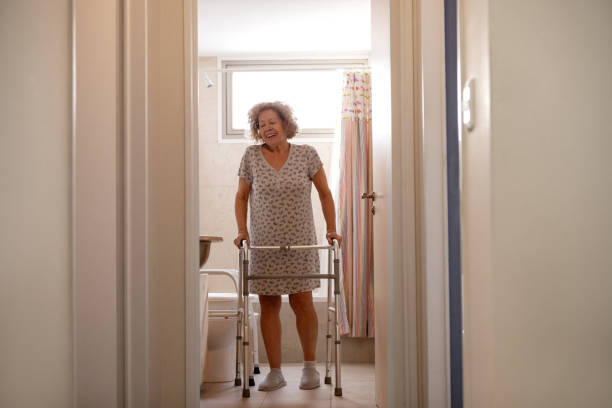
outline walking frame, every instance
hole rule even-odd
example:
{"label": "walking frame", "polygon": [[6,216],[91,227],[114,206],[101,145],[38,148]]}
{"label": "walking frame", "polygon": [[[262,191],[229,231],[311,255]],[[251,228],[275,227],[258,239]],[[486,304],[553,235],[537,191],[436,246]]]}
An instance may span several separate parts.
{"label": "walking frame", "polygon": [[[335,396],[342,396],[341,377],[341,343],[339,333],[339,312],[338,308],[340,292],[340,263],[338,242],[334,239],[332,245],[259,246],[248,246],[246,240],[242,240],[239,252],[239,290],[242,294],[242,299],[239,303],[239,307],[244,308],[243,316],[249,316],[249,296],[248,281],[262,279],[328,279],[327,308],[326,360],[324,384],[331,384],[330,370],[332,353],[332,335],[330,334],[332,322],[332,315],[335,322],[333,340],[335,347],[335,387],[334,392]],[[294,276],[278,275],[249,275],[248,271],[249,259],[249,251],[256,250],[296,251],[303,250],[318,250],[321,249],[328,249],[328,274],[311,274]],[[243,350],[242,359],[244,368],[242,372],[242,382],[240,378],[240,364],[237,359],[237,367],[235,385],[243,384],[242,398],[250,398],[250,387],[255,385],[252,376],[249,377],[250,370],[249,351],[249,318],[242,319],[242,320],[243,327],[236,339],[242,339]],[[334,289],[334,303],[331,305],[332,280]],[[237,340],[236,347],[239,348]]]}

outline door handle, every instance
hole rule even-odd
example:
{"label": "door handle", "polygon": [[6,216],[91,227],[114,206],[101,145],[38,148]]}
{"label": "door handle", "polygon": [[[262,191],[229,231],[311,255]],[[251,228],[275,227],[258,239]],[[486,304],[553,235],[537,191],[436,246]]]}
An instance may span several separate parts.
{"label": "door handle", "polygon": [[367,193],[363,193],[361,197],[363,199],[372,199],[372,201],[375,201],[376,197],[376,194],[377,193],[373,192],[369,194]]}

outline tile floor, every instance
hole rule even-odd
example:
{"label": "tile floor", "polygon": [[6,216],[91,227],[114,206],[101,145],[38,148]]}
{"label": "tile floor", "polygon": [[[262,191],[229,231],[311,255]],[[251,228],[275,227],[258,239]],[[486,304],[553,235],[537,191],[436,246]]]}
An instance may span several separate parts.
{"label": "tile floor", "polygon": [[[265,377],[268,371],[268,366],[261,366],[261,374],[255,376],[256,386],[250,388],[250,398],[242,398],[242,387],[234,387],[233,382],[219,383],[207,383],[202,387],[200,407],[205,408],[227,408],[242,407],[265,408],[375,408],[374,395],[374,364],[342,364],[342,381],[343,397],[335,397],[333,385],[323,385],[325,370],[324,364],[319,364],[318,369],[321,376],[321,387],[314,390],[300,390],[298,386],[302,368],[302,364],[284,364],[282,369],[287,382],[287,386],[273,392],[263,392],[257,391],[257,386]],[[332,369],[332,382],[336,379]]]}

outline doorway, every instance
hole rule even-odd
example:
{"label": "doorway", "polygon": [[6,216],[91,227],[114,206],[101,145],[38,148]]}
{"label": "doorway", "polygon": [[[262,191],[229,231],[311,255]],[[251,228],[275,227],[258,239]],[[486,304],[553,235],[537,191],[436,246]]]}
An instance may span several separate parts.
{"label": "doorway", "polygon": [[[356,44],[363,32],[349,38],[349,43],[333,36],[336,31],[346,32],[348,28],[340,29],[326,25],[341,25],[330,17],[338,10],[337,20],[350,13],[331,6],[322,11],[307,1],[289,8],[282,2],[271,2],[272,12],[264,4],[253,10],[249,1],[221,6],[214,2],[199,2],[199,16],[206,12],[214,13],[214,20],[220,20],[231,26],[229,30],[210,21],[211,14],[199,22],[200,32],[199,58],[200,130],[200,231],[202,235],[223,236],[224,242],[212,244],[210,257],[204,268],[235,268],[238,253],[232,243],[235,232],[233,201],[236,188],[237,172],[243,152],[251,142],[244,137],[246,110],[256,102],[263,100],[285,100],[294,108],[300,127],[308,132],[293,139],[291,143],[307,143],[317,150],[331,185],[336,177],[333,168],[337,166],[333,151],[338,149],[338,120],[331,117],[331,122],[317,123],[326,114],[312,110],[334,98],[338,101],[332,109],[340,113],[342,94],[342,76],[334,77],[342,69],[367,68],[369,42],[366,37],[363,46]],[[343,339],[343,363],[374,363],[374,344],[372,339]],[[283,324],[283,363],[301,358],[292,314],[285,302],[280,310]],[[364,25],[370,31],[369,1],[352,2],[351,24]],[[318,241],[323,243],[325,228],[318,198],[312,198]],[[304,42],[287,34],[282,38],[276,38],[269,30],[270,25],[276,30],[299,33],[303,24],[309,36]],[[314,93],[324,100],[303,102],[320,83],[335,88],[337,96],[326,94],[322,88]],[[325,296],[326,290],[322,287],[320,293],[315,292],[315,306],[318,312],[320,325],[325,322],[324,302],[317,302],[318,295]],[[210,292],[230,292],[232,283],[216,281],[209,288]],[[343,364],[345,397],[352,398],[349,391],[351,374],[348,365]],[[263,376],[254,376],[258,385],[267,373],[265,354],[259,353]],[[318,351],[325,353],[325,332],[320,326]],[[315,36],[322,36],[321,32],[330,29],[317,48],[312,27],[319,24]],[[374,400],[373,366],[368,380],[372,390],[366,394]],[[295,85],[300,98],[295,98],[285,91]],[[271,45],[261,41],[250,41],[250,37],[258,39],[274,39]],[[272,18],[272,24],[252,24]],[[324,131],[335,126],[337,131],[329,135]],[[263,351],[264,347],[260,338],[259,349]],[[305,110],[298,105],[307,105]],[[322,270],[327,268],[323,261]],[[334,48],[329,43],[337,43]]]}
{"label": "doorway", "polygon": [[[426,400],[426,394],[445,396],[447,392],[444,379],[448,377],[445,364],[447,332],[444,328],[446,297],[446,287],[436,285],[437,295],[428,299],[436,304],[436,311],[443,310],[435,318],[421,315],[423,297],[428,288],[416,286],[430,284],[417,279],[417,274],[426,274],[415,265],[417,242],[424,237],[415,235],[414,219],[416,195],[423,192],[415,190],[415,169],[405,168],[406,158],[415,157],[420,153],[413,150],[411,142],[423,136],[414,121],[421,116],[422,102],[421,97],[433,91],[426,86],[417,92],[413,87],[422,63],[414,58],[430,59],[430,64],[444,64],[427,55],[421,55],[414,52],[428,40],[421,35],[429,25],[414,27],[410,24],[415,18],[414,13],[419,11],[424,22],[443,20],[443,6],[424,4],[410,8],[400,1],[387,1],[371,0],[372,20],[378,27],[371,63],[378,86],[374,82],[374,89],[380,91],[374,99],[386,100],[385,109],[379,113],[377,135],[381,141],[379,152],[385,163],[378,173],[382,181],[375,189],[380,195],[377,199],[377,212],[383,228],[380,259],[385,263],[377,268],[379,290],[376,304],[377,326],[376,367],[376,401],[379,406],[416,406]],[[424,353],[422,326],[423,318],[438,325],[443,333],[435,347],[430,347],[428,352],[439,359],[432,363]],[[441,118],[432,121],[443,122],[444,110],[437,111]],[[429,182],[441,187],[445,184],[438,179]],[[391,95],[391,83],[393,88],[402,90]],[[429,381],[423,381],[423,375],[429,375]],[[397,37],[391,42],[391,32]],[[444,247],[444,242],[434,248]],[[414,159],[415,167],[420,161]],[[432,381],[432,375],[439,376]],[[442,148],[435,151],[441,154]]]}

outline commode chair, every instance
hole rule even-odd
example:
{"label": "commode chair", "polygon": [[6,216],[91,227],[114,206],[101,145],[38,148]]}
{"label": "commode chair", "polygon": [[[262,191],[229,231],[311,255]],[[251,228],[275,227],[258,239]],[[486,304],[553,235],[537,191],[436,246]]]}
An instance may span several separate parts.
{"label": "commode chair", "polygon": [[[235,374],[234,381],[236,386],[242,385],[241,374],[241,366],[245,367],[252,366],[254,372],[249,374],[249,386],[254,385],[253,374],[259,374],[257,315],[253,308],[253,298],[249,297],[248,322],[252,333],[249,337],[253,338],[252,359],[248,365],[241,361],[240,344],[242,340],[241,330],[244,324],[243,319],[245,309],[243,305],[244,300],[241,292],[238,271],[231,269],[201,269],[200,274],[210,277],[217,276],[230,279],[233,284],[234,292],[230,293],[217,293],[208,291],[208,317],[209,321],[208,338],[208,356],[205,363],[203,382],[218,382],[231,381],[232,377],[231,369],[232,357],[235,357]],[[228,350],[231,345],[234,329],[235,331],[235,354]]]}

